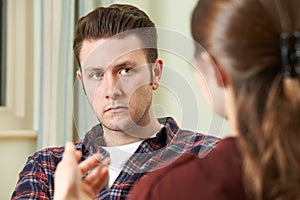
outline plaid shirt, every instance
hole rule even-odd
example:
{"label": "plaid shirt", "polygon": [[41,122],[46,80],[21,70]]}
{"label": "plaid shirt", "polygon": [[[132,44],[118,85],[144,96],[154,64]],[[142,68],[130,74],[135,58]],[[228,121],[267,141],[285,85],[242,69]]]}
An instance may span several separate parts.
{"label": "plaid shirt", "polygon": [[[215,137],[180,129],[174,119],[170,118],[159,119],[160,123],[164,125],[162,129],[157,133],[155,137],[144,140],[135,152],[129,159],[124,166],[118,177],[108,191],[105,188],[98,194],[96,199],[126,199],[134,184],[146,173],[163,167],[174,161],[186,152],[197,153],[204,155],[214,148],[219,139]],[[18,182],[11,199],[53,199],[54,191],[54,175],[57,165],[61,161],[64,148],[60,147],[58,148],[47,148],[37,152],[33,156],[29,157],[23,169],[20,173]],[[81,161],[92,155],[92,152],[99,151],[108,156],[106,151],[97,145],[97,138],[101,137],[103,132],[101,125],[95,125],[85,136],[83,140],[75,144],[76,148],[81,151],[83,156]]]}

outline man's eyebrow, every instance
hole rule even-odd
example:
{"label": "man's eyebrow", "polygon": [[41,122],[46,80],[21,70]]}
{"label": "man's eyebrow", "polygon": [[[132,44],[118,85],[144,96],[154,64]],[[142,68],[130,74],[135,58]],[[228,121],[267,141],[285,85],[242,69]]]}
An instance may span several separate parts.
{"label": "man's eyebrow", "polygon": [[84,69],[85,72],[94,71],[103,71],[103,68],[99,66],[95,67],[96,66],[89,66]]}
{"label": "man's eyebrow", "polygon": [[138,65],[137,64],[137,62],[133,61],[125,61],[118,63],[112,65],[115,67],[121,67],[129,65],[134,66]]}
{"label": "man's eyebrow", "polygon": [[[130,65],[131,66],[137,66],[137,62],[135,61],[130,61],[126,60],[128,61],[123,61],[119,63],[112,64],[109,66],[113,66],[113,68],[118,68]],[[105,70],[104,67],[100,66],[89,66],[84,69],[85,72],[98,71],[103,71]]]}

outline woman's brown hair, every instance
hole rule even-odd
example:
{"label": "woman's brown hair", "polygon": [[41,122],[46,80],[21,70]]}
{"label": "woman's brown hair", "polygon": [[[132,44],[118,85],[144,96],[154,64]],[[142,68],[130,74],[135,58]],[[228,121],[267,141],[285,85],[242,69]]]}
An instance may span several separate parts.
{"label": "woman's brown hair", "polygon": [[297,142],[300,142],[300,77],[284,77],[281,68],[281,51],[280,40],[282,33],[291,35],[296,31],[300,31],[300,0],[200,0],[192,15],[192,35],[196,42],[203,46],[216,62],[230,77],[235,96],[237,129],[240,135],[239,139],[244,157],[244,185],[249,199],[300,199],[300,146]]}

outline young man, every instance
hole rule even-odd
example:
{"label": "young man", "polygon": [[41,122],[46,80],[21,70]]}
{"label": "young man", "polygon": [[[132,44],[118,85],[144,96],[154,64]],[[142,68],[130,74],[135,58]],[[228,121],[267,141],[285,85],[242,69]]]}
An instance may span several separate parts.
{"label": "young man", "polygon": [[[80,19],[77,24],[75,40],[73,46],[76,58],[80,66],[77,76],[81,82],[89,102],[93,109],[100,123],[94,127],[85,135],[84,139],[75,144],[76,149],[80,151],[82,155],[81,161],[100,151],[105,156],[110,155],[111,163],[109,170],[109,180],[107,185],[96,197],[100,199],[123,199],[127,197],[133,185],[146,173],[168,165],[186,152],[196,153],[200,152],[207,153],[216,143],[219,139],[208,136],[180,129],[172,118],[156,119],[153,108],[153,91],[158,88],[163,66],[163,61],[157,57],[157,32],[154,24],[145,13],[134,6],[117,4],[107,7],[100,7]],[[38,152],[30,157],[21,173],[15,190],[12,199],[26,198],[35,199],[54,199],[54,174],[58,164],[61,160],[64,148],[59,148],[49,148]]]}

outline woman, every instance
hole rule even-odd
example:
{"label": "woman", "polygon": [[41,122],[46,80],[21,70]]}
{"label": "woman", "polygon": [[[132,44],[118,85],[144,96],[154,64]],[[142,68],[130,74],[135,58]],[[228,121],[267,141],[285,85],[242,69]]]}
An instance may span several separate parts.
{"label": "woman", "polygon": [[[153,173],[141,180],[132,191],[131,199],[248,199],[300,199],[300,147],[298,143],[300,139],[300,84],[300,22],[300,0],[200,0],[192,15],[192,33],[194,40],[208,52],[204,52],[200,46],[196,44],[196,56],[198,70],[204,75],[208,88],[223,88],[226,93],[226,116],[230,123],[232,132],[232,136],[222,140],[210,154],[202,159],[187,155],[172,165],[164,169]],[[210,91],[213,100],[218,91]],[[219,108],[218,104],[214,108]]]}

